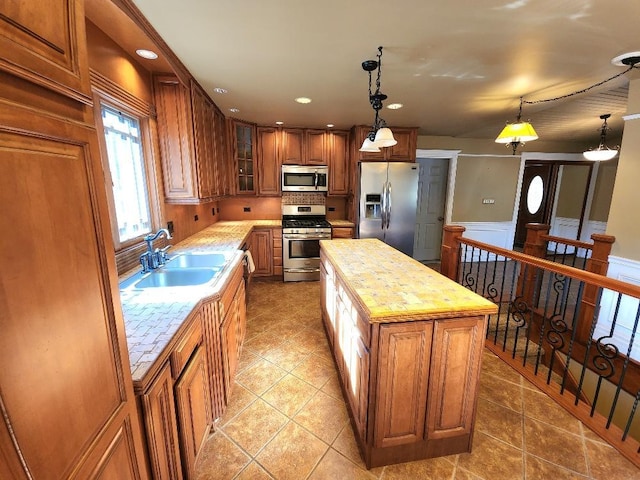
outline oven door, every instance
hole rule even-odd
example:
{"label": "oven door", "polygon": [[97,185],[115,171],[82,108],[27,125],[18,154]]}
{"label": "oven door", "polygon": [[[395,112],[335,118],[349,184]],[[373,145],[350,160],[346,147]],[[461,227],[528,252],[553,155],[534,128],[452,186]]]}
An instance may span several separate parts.
{"label": "oven door", "polygon": [[283,265],[284,281],[299,281],[320,280],[320,240],[332,238],[330,233],[295,234],[287,233],[283,233]]}

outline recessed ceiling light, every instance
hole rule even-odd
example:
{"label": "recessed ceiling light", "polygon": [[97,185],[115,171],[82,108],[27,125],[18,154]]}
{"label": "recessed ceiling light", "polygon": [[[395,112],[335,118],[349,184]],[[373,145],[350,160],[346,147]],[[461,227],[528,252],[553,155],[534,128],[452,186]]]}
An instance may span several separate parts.
{"label": "recessed ceiling light", "polygon": [[229,109],[230,112],[235,113],[237,113],[241,111],[237,108],[233,107]]}
{"label": "recessed ceiling light", "polygon": [[276,121],[276,123],[275,121],[276,125],[282,125],[285,123],[282,121]]}
{"label": "recessed ceiling light", "polygon": [[220,87],[217,87],[213,89],[215,93],[224,94],[228,93],[228,90],[225,89]]}
{"label": "recessed ceiling light", "polygon": [[327,124],[326,126],[329,128],[333,128],[334,126],[334,124]]}
{"label": "recessed ceiling light", "polygon": [[295,99],[296,102],[302,104],[307,104],[311,102],[312,101],[310,98],[306,97],[299,97]]}
{"label": "recessed ceiling light", "polygon": [[387,106],[388,109],[390,109],[394,110],[399,109],[403,107],[403,104],[399,103],[392,103]]}
{"label": "recessed ceiling light", "polygon": [[142,49],[138,49],[137,51],[136,49],[136,54],[143,58],[152,60],[158,58],[158,55],[154,52],[150,50]]}

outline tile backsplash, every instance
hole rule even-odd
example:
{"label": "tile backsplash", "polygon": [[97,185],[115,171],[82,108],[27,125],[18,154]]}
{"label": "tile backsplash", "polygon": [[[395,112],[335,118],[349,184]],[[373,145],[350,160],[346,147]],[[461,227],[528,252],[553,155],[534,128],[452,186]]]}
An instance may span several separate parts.
{"label": "tile backsplash", "polygon": [[282,205],[326,205],[326,195],[319,193],[297,192],[282,192]]}

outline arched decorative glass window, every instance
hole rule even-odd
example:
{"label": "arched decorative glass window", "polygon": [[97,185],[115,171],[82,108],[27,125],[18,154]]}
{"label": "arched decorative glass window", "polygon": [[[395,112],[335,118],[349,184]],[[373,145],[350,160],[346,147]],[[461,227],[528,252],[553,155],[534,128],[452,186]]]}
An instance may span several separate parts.
{"label": "arched decorative glass window", "polygon": [[527,208],[529,213],[533,215],[538,212],[542,204],[544,196],[544,184],[541,176],[537,175],[531,181],[528,188],[527,195]]}

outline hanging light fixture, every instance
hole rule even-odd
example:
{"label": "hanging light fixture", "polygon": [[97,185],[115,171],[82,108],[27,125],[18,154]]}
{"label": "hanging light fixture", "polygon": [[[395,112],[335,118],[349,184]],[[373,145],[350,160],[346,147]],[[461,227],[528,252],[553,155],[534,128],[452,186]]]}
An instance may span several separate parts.
{"label": "hanging light fixture", "polygon": [[528,121],[523,122],[521,121],[523,101],[523,97],[520,97],[520,101],[519,112],[517,116],[516,123],[507,123],[507,124],[495,140],[496,143],[501,143],[511,147],[514,155],[518,146],[526,144],[524,143],[538,139],[538,135],[532,125]]}
{"label": "hanging light fixture", "polygon": [[[371,105],[375,112],[374,120],[371,131],[369,132],[362,145],[359,151],[368,152],[380,152],[380,147],[388,147],[398,144],[393,135],[391,129],[387,127],[386,122],[378,115],[383,106],[383,101],[387,99],[387,95],[383,94],[380,90],[381,86],[381,59],[383,46],[378,46],[377,60],[367,60],[362,63],[362,68],[369,73],[369,100]],[[375,92],[372,92],[372,72],[377,69],[376,86]]]}
{"label": "hanging light fixture", "polygon": [[607,124],[607,120],[612,115],[608,114],[604,114],[599,117],[604,121],[600,129],[600,142],[597,148],[588,150],[583,152],[583,156],[588,160],[595,161],[604,161],[612,159],[618,154],[618,147],[611,149],[605,145],[606,133],[609,128]]}

